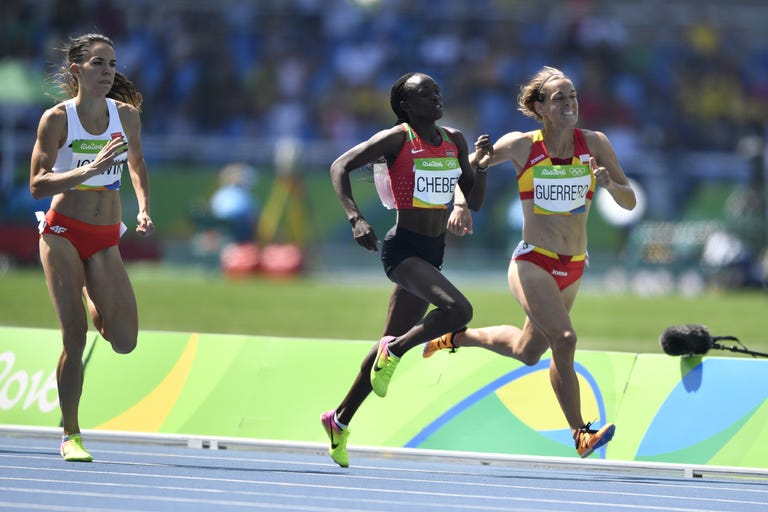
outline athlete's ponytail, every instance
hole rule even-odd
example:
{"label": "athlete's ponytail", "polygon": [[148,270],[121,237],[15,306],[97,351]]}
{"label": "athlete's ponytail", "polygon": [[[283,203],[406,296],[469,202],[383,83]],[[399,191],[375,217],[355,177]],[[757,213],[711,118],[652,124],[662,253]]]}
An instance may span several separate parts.
{"label": "athlete's ponytail", "polygon": [[[70,71],[71,64],[81,64],[85,61],[87,53],[93,44],[101,42],[108,45],[114,49],[114,43],[110,38],[104,35],[95,33],[91,33],[71,38],[69,44],[60,50],[65,54],[64,62],[53,76],[53,80],[66,98],[73,98],[77,96],[79,89],[79,84],[77,79]],[[122,73],[116,71],[113,85],[106,97],[130,104],[140,110],[143,98],[141,94],[130,80]]]}

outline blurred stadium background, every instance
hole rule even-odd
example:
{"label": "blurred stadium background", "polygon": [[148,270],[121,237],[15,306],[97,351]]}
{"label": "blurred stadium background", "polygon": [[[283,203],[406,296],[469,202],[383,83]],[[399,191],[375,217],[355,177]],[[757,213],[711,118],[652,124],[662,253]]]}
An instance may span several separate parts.
{"label": "blurred stadium background", "polygon": [[[48,207],[45,201],[34,203],[28,192],[29,157],[41,111],[52,104],[45,78],[61,61],[59,49],[70,35],[100,31],[115,40],[119,67],[143,92],[143,142],[151,174],[152,215],[159,232],[149,241],[128,235],[120,245],[126,260],[191,265],[227,273],[322,273],[345,267],[379,272],[379,263],[356,247],[328,179],[328,166],[339,153],[395,121],[388,105],[389,87],[400,74],[418,69],[435,77],[444,91],[447,114],[442,122],[462,129],[470,141],[483,132],[495,139],[507,131],[532,129],[538,126],[515,111],[518,86],[541,65],[557,66],[574,78],[580,96],[581,126],[607,133],[625,170],[642,191],[644,207],[635,215],[622,215],[598,200],[590,220],[590,282],[602,288],[648,295],[677,292],[693,296],[709,288],[760,287],[768,282],[766,181],[768,102],[768,8],[763,0],[489,0],[422,2],[403,0],[169,0],[165,1],[3,0],[0,13],[0,269],[38,264],[34,211]],[[475,216],[475,235],[463,240],[450,238],[447,268],[504,273],[509,250],[520,238],[513,168],[494,168],[485,209]],[[393,217],[378,204],[369,175],[361,171],[354,183],[356,197],[381,238]],[[252,212],[252,219],[233,226],[224,219],[228,210]],[[124,186],[126,224],[136,213],[130,182]],[[213,200],[220,187],[225,196]]]}

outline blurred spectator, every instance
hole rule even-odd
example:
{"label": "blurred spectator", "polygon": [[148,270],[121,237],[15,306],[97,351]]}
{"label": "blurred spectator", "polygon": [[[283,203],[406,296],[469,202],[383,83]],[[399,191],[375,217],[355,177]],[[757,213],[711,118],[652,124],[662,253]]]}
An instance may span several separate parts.
{"label": "blurred spectator", "polygon": [[[471,9],[461,0],[447,0],[438,11],[404,0],[290,0],[252,3],[241,0],[226,0],[220,3],[135,1],[128,4],[89,0],[53,1],[48,12],[29,0],[7,0],[1,8],[0,57],[12,55],[29,61],[31,67],[44,73],[50,60],[49,49],[84,27],[109,34],[127,49],[118,65],[127,69],[145,93],[146,110],[143,130],[149,139],[156,133],[261,137],[272,139],[287,136],[309,140],[346,142],[364,137],[382,120],[373,118],[369,98],[379,98],[393,76],[381,76],[386,68],[394,75],[417,69],[433,74],[451,92],[456,126],[483,132],[508,125],[508,117],[517,115],[509,100],[530,72],[545,62],[565,69],[581,83],[584,123],[629,127],[647,143],[674,150],[733,149],[742,122],[764,120],[768,110],[768,55],[757,33],[767,19],[749,18],[750,2],[728,2],[728,13],[744,8],[741,19],[751,19],[756,26],[733,29],[717,18],[718,3],[714,2],[708,20],[701,10],[687,20],[660,2],[646,3],[641,14],[631,2],[587,0],[544,0],[559,9],[539,9],[535,0],[476,2]],[[459,63],[464,72],[445,74],[446,69]],[[475,96],[472,84],[480,85],[486,92]],[[521,129],[526,129],[524,118],[517,119]],[[592,104],[611,108],[590,109]]]}
{"label": "blurred spectator", "polygon": [[260,208],[253,194],[253,188],[258,177],[254,167],[241,163],[232,163],[224,167],[219,174],[219,188],[215,191],[210,200],[210,210],[213,218],[226,224],[231,234],[236,242],[249,242],[254,240],[256,224]]}
{"label": "blurred spectator", "polygon": [[[768,124],[768,46],[764,28],[768,18],[766,8],[754,0],[710,1],[703,10],[696,0],[665,1],[595,0],[444,0],[439,7],[407,0],[288,0],[197,2],[50,0],[44,9],[31,0],[5,0],[0,7],[0,58],[16,57],[42,76],[50,69],[53,47],[62,46],[68,35],[86,30],[106,32],[124,48],[117,66],[130,75],[144,94],[143,131],[148,159],[170,158],[172,144],[152,144],[155,137],[185,142],[201,135],[253,149],[254,155],[229,157],[223,148],[196,155],[269,164],[273,144],[284,137],[299,139],[313,164],[366,137],[389,119],[389,106],[381,100],[395,76],[415,70],[429,73],[443,85],[452,108],[446,123],[462,129],[471,140],[481,132],[498,136],[512,124],[522,131],[533,129],[531,121],[516,113],[514,100],[520,84],[544,63],[564,69],[580,83],[581,120],[609,134],[630,175],[641,174],[646,186],[657,191],[648,210],[663,221],[683,210],[685,198],[697,181],[680,179],[678,168],[689,152],[735,152],[741,138],[754,126]],[[34,133],[40,110],[35,108],[16,119],[14,129],[20,134]],[[486,201],[491,204],[516,185],[509,173],[500,174]],[[728,168],[706,158],[697,160],[716,168],[719,179],[731,179]],[[493,210],[483,209],[476,221],[482,225]],[[704,172],[685,165],[680,172]],[[10,197],[11,190],[0,190],[1,197]],[[488,232],[476,224],[477,233]]]}

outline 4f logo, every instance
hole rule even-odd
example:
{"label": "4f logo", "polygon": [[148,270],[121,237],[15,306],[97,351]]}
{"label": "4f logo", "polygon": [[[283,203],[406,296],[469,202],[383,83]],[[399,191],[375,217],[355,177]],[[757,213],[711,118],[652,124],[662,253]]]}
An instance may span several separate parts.
{"label": "4f logo", "polygon": [[61,234],[67,231],[67,228],[62,226],[56,225],[49,227],[49,230],[53,232],[59,234]]}

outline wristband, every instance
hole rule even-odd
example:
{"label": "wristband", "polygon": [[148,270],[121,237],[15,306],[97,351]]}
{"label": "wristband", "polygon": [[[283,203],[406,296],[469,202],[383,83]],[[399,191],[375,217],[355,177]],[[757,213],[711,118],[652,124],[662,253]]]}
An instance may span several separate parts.
{"label": "wristband", "polygon": [[488,167],[484,167],[476,166],[476,172],[482,173],[486,173],[488,169]]}

